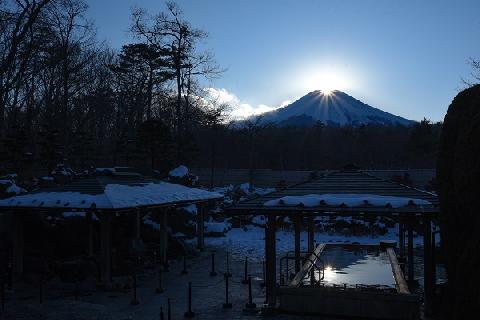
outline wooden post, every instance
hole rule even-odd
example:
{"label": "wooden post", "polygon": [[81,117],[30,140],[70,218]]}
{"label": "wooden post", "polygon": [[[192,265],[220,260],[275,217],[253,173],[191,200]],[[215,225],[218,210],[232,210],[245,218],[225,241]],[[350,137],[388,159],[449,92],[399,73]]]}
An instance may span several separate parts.
{"label": "wooden post", "polygon": [[164,266],[168,265],[167,264],[168,256],[167,257],[168,249],[168,236],[167,232],[168,228],[168,210],[164,209],[160,211],[160,212],[162,216],[162,221],[160,229],[160,263]]}
{"label": "wooden post", "polygon": [[[301,216],[299,215],[295,215],[293,216],[295,237],[294,236],[295,241],[294,245],[295,257],[295,271],[297,274],[300,270],[300,243],[301,223]],[[288,265],[288,260],[287,263]]]}
{"label": "wooden post", "polygon": [[432,267],[431,244],[431,223],[429,217],[423,217],[424,235],[424,240],[423,238],[424,246],[424,293],[425,295],[424,300],[425,312],[427,316],[432,314],[433,291],[432,276]]}
{"label": "wooden post", "polygon": [[405,239],[404,224],[402,219],[400,219],[399,222],[399,255],[402,260],[402,262],[405,254]]}
{"label": "wooden post", "polygon": [[87,211],[86,213],[86,217],[88,232],[88,256],[91,257],[94,255],[94,251],[93,226],[93,222],[92,217],[93,213],[91,211]]}
{"label": "wooden post", "polygon": [[266,301],[269,307],[276,307],[276,215],[273,213],[269,213],[267,219],[267,226],[265,229],[266,234],[265,238],[266,272]]}
{"label": "wooden post", "polygon": [[101,281],[103,285],[107,287],[111,284],[112,252],[112,233],[111,235],[112,227],[111,228],[113,213],[111,212],[103,212],[101,216],[101,252],[102,256],[101,263]]}
{"label": "wooden post", "polygon": [[407,254],[408,264],[408,280],[410,284],[414,281],[414,264],[413,243],[413,222],[411,218],[408,221],[407,225],[408,231],[408,250]]}
{"label": "wooden post", "polygon": [[204,249],[204,216],[205,204],[200,204],[197,210],[197,249],[202,250]]}
{"label": "wooden post", "polygon": [[139,243],[141,236],[141,229],[140,231],[141,225],[141,215],[140,208],[136,208],[135,213],[135,240],[137,244]]}
{"label": "wooden post", "polygon": [[24,229],[23,212],[13,212],[14,229],[13,240],[13,270],[15,274],[19,276],[23,275],[24,263]]}
{"label": "wooden post", "polygon": [[311,216],[310,215],[307,219],[308,238],[308,252],[311,253],[315,250],[314,245],[314,234],[313,217]]}

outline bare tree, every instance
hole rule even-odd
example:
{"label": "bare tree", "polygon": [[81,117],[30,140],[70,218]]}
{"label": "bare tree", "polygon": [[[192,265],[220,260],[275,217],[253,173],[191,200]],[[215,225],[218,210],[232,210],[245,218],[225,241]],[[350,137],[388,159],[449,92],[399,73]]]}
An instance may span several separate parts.
{"label": "bare tree", "polygon": [[16,90],[15,94],[18,98],[18,93],[19,89],[18,85],[20,77],[24,74],[33,52],[35,48],[36,39],[34,35],[34,26],[42,12],[51,0],[30,1],[26,0],[19,0],[17,1],[1,1],[0,4],[0,103],[0,135],[4,136],[5,130],[5,113],[10,94],[12,90]]}
{"label": "bare tree", "polygon": [[222,71],[213,61],[213,54],[198,52],[198,43],[208,36],[204,31],[192,27],[188,21],[184,19],[183,14],[175,2],[167,2],[167,12],[162,12],[153,17],[149,17],[145,10],[139,9],[135,9],[132,14],[132,22],[131,31],[136,37],[145,41],[166,57],[169,67],[174,75],[174,83],[176,99],[174,129],[177,142],[177,148],[179,149],[182,143],[182,136],[188,132],[190,127],[191,99],[196,77],[203,77],[210,78],[218,76]]}

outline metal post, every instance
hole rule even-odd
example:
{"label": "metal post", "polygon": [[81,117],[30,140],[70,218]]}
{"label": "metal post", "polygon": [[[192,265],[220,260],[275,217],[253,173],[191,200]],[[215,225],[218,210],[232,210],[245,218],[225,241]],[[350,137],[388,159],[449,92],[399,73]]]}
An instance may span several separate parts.
{"label": "metal post", "polygon": [[228,250],[227,249],[226,256],[226,270],[225,274],[229,277],[233,276],[232,275],[230,272],[229,265],[229,256],[230,254]]}
{"label": "metal post", "polygon": [[248,275],[248,302],[246,305],[246,309],[255,309],[257,304],[253,303],[252,289],[251,276],[251,275]]}
{"label": "metal post", "polygon": [[188,274],[187,268],[186,255],[187,254],[184,254],[183,259],[183,270],[181,272],[182,275],[184,275]]}
{"label": "metal post", "polygon": [[248,284],[248,257],[245,257],[244,268],[244,277],[241,282],[243,284]]}
{"label": "metal post", "polygon": [[163,308],[161,305],[160,310],[160,320],[164,320],[164,315]]}
{"label": "metal post", "polygon": [[137,298],[137,279],[135,271],[133,274],[133,295],[132,299],[130,303],[132,305],[138,305],[139,303],[139,302]]}
{"label": "metal post", "polygon": [[163,277],[162,267],[160,266],[159,265],[158,272],[158,285],[155,291],[158,294],[163,293],[164,291],[162,283]]}
{"label": "metal post", "polygon": [[223,308],[226,309],[231,309],[232,307],[232,303],[229,302],[229,277],[226,273],[224,276],[225,280],[225,303],[223,304]]}
{"label": "metal post", "polygon": [[192,284],[190,281],[188,284],[188,311],[184,313],[185,318],[191,318],[195,317],[195,313],[192,310]]}
{"label": "metal post", "polygon": [[197,214],[197,247],[200,251],[204,249],[204,204],[201,204],[198,209]]}
{"label": "metal post", "polygon": [[[294,225],[294,230],[295,236],[294,234],[295,241],[294,245],[295,257],[295,271],[297,274],[300,270],[300,243],[301,223],[301,218],[298,214],[293,217]],[[288,260],[287,263],[288,265]]]}
{"label": "metal post", "polygon": [[211,257],[211,269],[210,276],[216,276],[217,274],[215,270],[215,254],[216,253],[212,252]]}
{"label": "metal post", "polygon": [[267,220],[267,226],[265,229],[266,235],[265,239],[266,267],[266,297],[267,303],[269,307],[276,307],[276,237],[276,215],[273,213],[269,213]]}

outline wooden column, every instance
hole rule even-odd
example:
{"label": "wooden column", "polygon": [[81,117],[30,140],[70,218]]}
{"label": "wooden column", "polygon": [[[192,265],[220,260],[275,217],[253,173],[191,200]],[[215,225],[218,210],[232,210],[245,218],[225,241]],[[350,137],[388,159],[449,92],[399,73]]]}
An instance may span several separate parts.
{"label": "wooden column", "polygon": [[266,300],[269,307],[276,307],[276,216],[273,212],[267,215],[267,225],[265,229],[266,234],[265,237],[265,243],[266,277]]}
{"label": "wooden column", "polygon": [[310,254],[313,253],[314,249],[314,232],[313,217],[311,216],[310,215],[307,219],[308,238],[308,251]]}
{"label": "wooden column", "polygon": [[161,220],[160,233],[160,262],[165,268],[168,264],[168,255],[167,257],[168,249],[168,216],[168,210],[163,208],[160,212],[161,216]]}
{"label": "wooden column", "polygon": [[295,265],[295,271],[297,274],[300,270],[300,251],[301,253],[300,247],[300,243],[301,223],[301,216],[299,215],[295,215],[293,216],[294,228],[294,233],[295,231],[294,239]]}
{"label": "wooden column", "polygon": [[101,229],[101,236],[100,234],[101,242],[101,253],[102,257],[101,262],[101,281],[103,285],[107,287],[111,284],[112,276],[111,272],[112,268],[112,226],[113,212],[103,212],[100,217]]}
{"label": "wooden column", "polygon": [[399,255],[402,260],[403,261],[405,254],[405,235],[404,224],[403,219],[400,219],[399,222]]}
{"label": "wooden column", "polygon": [[86,214],[86,219],[88,231],[88,256],[91,257],[94,255],[94,242],[93,235],[94,237],[93,231],[94,233],[93,226],[93,220],[92,218],[93,214],[91,211],[87,211]]}
{"label": "wooden column", "polygon": [[24,223],[23,218],[24,212],[13,212],[14,229],[13,236],[13,272],[19,276],[23,275],[24,265]]}
{"label": "wooden column", "polygon": [[135,241],[136,241],[138,245],[139,240],[140,242],[141,236],[141,213],[140,208],[136,208],[135,213]]}
{"label": "wooden column", "polygon": [[409,218],[407,223],[408,235],[408,242],[407,246],[408,246],[407,250],[408,276],[408,280],[411,284],[414,280],[414,264],[413,243],[413,223],[412,218]]}
{"label": "wooden column", "polygon": [[205,204],[199,204],[197,210],[197,249],[202,250],[204,249],[204,216]]}
{"label": "wooden column", "polygon": [[425,313],[428,315],[432,314],[433,293],[432,272],[431,238],[431,220],[427,217],[423,217],[424,236],[423,240],[424,244],[424,295],[425,295],[424,299]]}

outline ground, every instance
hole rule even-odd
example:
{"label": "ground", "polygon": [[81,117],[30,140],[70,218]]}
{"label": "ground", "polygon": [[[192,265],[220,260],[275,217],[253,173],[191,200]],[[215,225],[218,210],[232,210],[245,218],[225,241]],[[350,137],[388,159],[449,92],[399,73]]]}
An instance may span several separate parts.
{"label": "ground", "polygon": [[[167,298],[171,298],[172,319],[183,319],[187,308],[188,282],[192,282],[192,309],[196,314],[196,319],[251,319],[260,318],[259,314],[243,312],[248,299],[248,286],[240,283],[243,278],[245,256],[249,261],[249,271],[253,279],[253,300],[259,307],[263,304],[265,297],[264,289],[260,285],[263,281],[262,262],[264,251],[264,229],[250,226],[248,230],[237,228],[230,231],[225,238],[206,238],[206,249],[202,252],[197,252],[187,259],[188,274],[182,276],[183,259],[171,261],[170,270],[164,274],[163,288],[164,292],[160,294],[154,293],[158,282],[157,271],[153,269],[147,270],[138,275],[138,305],[131,305],[133,290],[129,289],[107,292],[81,292],[78,300],[75,300],[72,290],[43,292],[45,296],[43,304],[39,304],[39,289],[18,285],[9,294],[10,298],[0,319],[50,319],[57,320],[130,319],[135,320],[160,319],[160,308],[164,309],[164,319],[166,319]],[[354,238],[331,235],[316,234],[316,242],[353,242],[372,243],[384,238],[394,238],[396,234],[392,233],[381,238],[361,237]],[[278,256],[293,249],[293,234],[289,231],[278,231],[277,236],[277,250]],[[226,269],[226,261],[227,249],[230,259],[230,300],[234,307],[228,311],[222,308],[225,298],[225,284],[223,274]],[[211,277],[211,252],[215,252],[217,276]],[[310,319],[303,316],[279,315],[274,319]],[[303,247],[306,247],[306,233],[301,236]],[[116,282],[125,282],[128,280],[118,278]]]}

